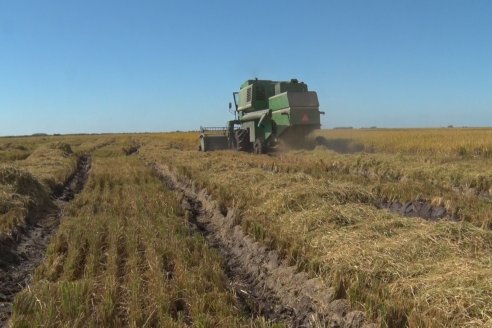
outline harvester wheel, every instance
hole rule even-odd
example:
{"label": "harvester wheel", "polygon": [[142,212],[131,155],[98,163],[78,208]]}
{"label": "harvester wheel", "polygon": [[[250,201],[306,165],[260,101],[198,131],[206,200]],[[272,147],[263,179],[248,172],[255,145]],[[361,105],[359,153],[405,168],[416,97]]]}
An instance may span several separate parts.
{"label": "harvester wheel", "polygon": [[235,131],[235,136],[237,148],[238,151],[249,151],[250,147],[249,135],[249,131],[246,129],[239,129]]}
{"label": "harvester wheel", "polygon": [[233,138],[228,137],[228,143],[229,149],[234,149],[238,148],[236,146],[236,141],[235,137]]}
{"label": "harvester wheel", "polygon": [[255,140],[254,147],[254,153],[257,154],[265,154],[267,151],[267,145],[264,139],[262,138],[258,138]]}

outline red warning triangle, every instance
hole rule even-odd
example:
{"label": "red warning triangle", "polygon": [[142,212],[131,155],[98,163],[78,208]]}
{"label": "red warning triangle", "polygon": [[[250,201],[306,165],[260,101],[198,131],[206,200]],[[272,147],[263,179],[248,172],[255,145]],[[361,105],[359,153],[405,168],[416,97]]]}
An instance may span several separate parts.
{"label": "red warning triangle", "polygon": [[309,117],[305,112],[302,118],[302,122],[305,123],[309,122]]}

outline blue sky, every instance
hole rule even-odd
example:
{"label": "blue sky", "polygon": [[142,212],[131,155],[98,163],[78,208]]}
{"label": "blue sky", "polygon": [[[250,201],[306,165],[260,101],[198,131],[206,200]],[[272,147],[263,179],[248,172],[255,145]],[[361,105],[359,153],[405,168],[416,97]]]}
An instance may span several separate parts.
{"label": "blue sky", "polygon": [[214,0],[206,1],[149,1],[0,0],[0,136],[36,133],[165,131],[197,129],[201,125],[222,125],[231,117],[226,108],[232,93],[245,80],[252,77],[281,80],[297,77],[318,93],[325,127],[343,126],[416,127],[445,126],[492,126],[492,0],[436,0],[432,1],[402,0],[237,1]]}

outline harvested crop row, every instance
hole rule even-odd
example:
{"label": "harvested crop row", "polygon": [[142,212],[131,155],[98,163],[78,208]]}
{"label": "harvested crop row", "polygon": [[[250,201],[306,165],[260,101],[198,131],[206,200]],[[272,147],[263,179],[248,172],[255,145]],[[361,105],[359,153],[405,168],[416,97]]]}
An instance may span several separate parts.
{"label": "harvested crop row", "polygon": [[16,234],[16,230],[26,225],[30,216],[33,221],[36,217],[35,213],[40,212],[42,208],[49,206],[50,200],[48,189],[36,180],[30,173],[11,166],[4,165],[0,167],[0,240],[10,238]]}
{"label": "harvested crop row", "polygon": [[[42,185],[27,172],[13,170],[1,171],[0,180],[3,186],[15,186],[14,191],[23,195],[28,202],[21,208],[26,210],[16,214],[25,221],[20,221],[0,236],[0,326],[8,320],[12,311],[12,303],[16,294],[30,283],[33,271],[41,261],[51,237],[55,232],[58,226],[60,213],[67,201],[72,199],[75,194],[81,191],[87,178],[90,167],[90,156],[84,155],[78,161],[76,170],[65,183],[62,191],[52,200],[48,194],[46,186]],[[2,216],[2,223],[8,223],[8,217]],[[7,214],[17,213],[15,211],[9,210]]]}
{"label": "harvested crop row", "polygon": [[244,289],[238,289],[239,293],[250,303],[254,303],[254,311],[263,314],[271,319],[284,321],[295,327],[328,327],[363,328],[372,328],[376,325],[367,321],[364,313],[360,311],[352,311],[346,300],[337,299],[336,291],[323,283],[320,279],[311,277],[297,267],[280,258],[278,251],[269,249],[246,235],[239,224],[238,218],[233,208],[221,209],[217,202],[208,196],[205,190],[196,190],[193,185],[193,181],[178,176],[167,167],[155,163],[151,165],[167,186],[181,195],[183,207],[187,210],[190,223],[202,231],[209,242],[219,248],[226,258],[228,270],[232,280],[240,282]]}
{"label": "harvested crop row", "polygon": [[16,297],[12,322],[14,327],[41,326],[136,326],[170,327],[197,326],[211,327],[252,326],[269,326],[262,318],[251,320],[241,314],[236,298],[230,291],[219,255],[208,247],[202,237],[190,232],[179,205],[173,193],[164,189],[157,177],[134,156],[125,156],[119,147],[120,156],[102,149],[95,152],[90,177],[85,189],[67,208],[58,232],[48,248],[46,259],[36,271],[33,284]]}
{"label": "harvested crop row", "polygon": [[[404,205],[415,201],[428,203],[435,207],[441,207],[445,209],[444,217],[468,221],[482,228],[492,228],[492,177],[490,170],[491,164],[490,159],[456,156],[451,152],[406,152],[401,150],[417,136],[433,149],[444,143],[446,149],[461,141],[466,142],[468,151],[481,144],[491,145],[490,131],[481,129],[475,130],[466,129],[449,131],[442,130],[425,130],[329,131],[321,131],[331,137],[327,141],[334,142],[343,135],[346,142],[365,137],[379,145],[395,137],[402,142],[394,145],[403,148],[391,148],[387,153],[355,154],[340,154],[322,147],[314,151],[294,151],[259,157],[251,157],[245,154],[237,153],[232,157],[229,151],[225,157],[220,154],[201,154],[200,156],[211,156],[233,168],[237,165],[260,169],[274,173],[305,173],[316,179],[327,179],[353,183],[375,195],[375,206],[388,207],[383,205],[400,203]],[[164,151],[169,149],[194,150],[196,145],[190,142],[191,134],[182,134],[182,141],[177,134],[162,134],[148,139],[148,147]],[[145,143],[147,136],[141,136]],[[374,141],[371,136],[378,136]]]}
{"label": "harvested crop row", "polygon": [[25,160],[2,164],[0,168],[0,239],[15,235],[17,229],[23,229],[27,223],[34,224],[44,209],[51,205],[51,195],[61,195],[65,186],[77,168],[79,156],[75,154],[69,144],[60,142],[30,146],[37,146]]}
{"label": "harvested crop row", "polygon": [[[4,149],[16,148],[29,149],[29,155],[23,160],[6,160],[0,166],[0,240],[13,237],[18,229],[23,229],[27,223],[34,224],[39,216],[37,213],[50,205],[50,197],[57,198],[65,193],[66,184],[72,177],[75,171],[84,171],[77,168],[80,163],[80,159],[97,149],[104,148],[116,142],[116,138],[96,136],[73,136],[71,137],[37,137],[0,139],[0,148]],[[129,141],[130,137],[121,137],[117,140],[122,147]],[[77,189],[77,186],[72,186],[72,189]],[[116,153],[121,152],[117,148]]]}
{"label": "harvested crop row", "polygon": [[293,152],[272,157],[266,157],[256,160],[244,158],[244,162],[253,167],[258,167],[270,172],[294,173],[301,172],[309,175],[317,179],[327,179],[354,183],[374,194],[381,203],[401,202],[402,204],[414,201],[425,200],[435,206],[440,206],[446,209],[447,217],[468,221],[480,227],[487,228],[492,228],[492,219],[490,215],[492,211],[492,175],[488,169],[491,160],[478,160],[474,159],[462,160],[443,157],[439,158],[376,154],[352,155],[341,155],[329,151],[319,150],[312,152]]}
{"label": "harvested crop row", "polygon": [[438,210],[444,209],[443,215],[429,216],[435,219],[441,217],[468,221],[482,228],[492,229],[492,175],[488,169],[492,163],[488,160],[462,160],[446,158],[425,158],[409,156],[374,154],[342,155],[320,149],[315,151],[299,151],[276,154],[272,156],[253,157],[240,153],[227,153],[204,154],[205,158],[228,165],[230,169],[241,168],[260,169],[269,174],[284,174],[293,175],[298,173],[307,175],[312,179],[319,179],[339,182],[343,184],[352,184],[372,195],[371,203],[378,207],[389,207],[400,202],[401,206],[412,202],[427,203]]}
{"label": "harvested crop row", "polygon": [[71,174],[75,171],[77,159],[70,145],[63,142],[51,144],[41,146],[34,150],[32,154],[22,162],[21,167],[30,172],[41,182],[48,187],[49,190],[57,192],[63,188],[63,184],[68,180]]}
{"label": "harvested crop row", "polygon": [[422,220],[405,218],[377,209],[374,204],[378,197],[356,180],[316,177],[301,171],[287,172],[265,170],[255,165],[255,161],[263,161],[264,157],[230,152],[202,153],[183,151],[160,151],[162,146],[157,142],[148,142],[139,153],[148,160],[171,166],[181,175],[193,179],[198,187],[205,188],[226,207],[237,207],[241,209],[243,229],[267,246],[280,251],[284,257],[314,275],[318,275],[351,301],[352,305],[371,314],[374,319],[379,318],[383,326],[402,327],[478,326],[492,324],[492,296],[488,291],[492,290],[491,268],[492,256],[492,232],[478,228],[469,223],[443,221],[430,224]]}

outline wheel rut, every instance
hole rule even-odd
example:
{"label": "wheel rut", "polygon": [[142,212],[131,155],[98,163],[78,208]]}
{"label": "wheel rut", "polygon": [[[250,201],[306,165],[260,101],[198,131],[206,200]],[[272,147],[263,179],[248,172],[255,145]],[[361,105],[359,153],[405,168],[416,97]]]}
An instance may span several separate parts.
{"label": "wheel rut", "polygon": [[88,177],[91,165],[91,156],[86,154],[81,156],[78,160],[76,169],[66,183],[62,190],[53,194],[51,200],[39,207],[28,212],[25,226],[20,228],[9,238],[0,241],[0,327],[6,326],[11,315],[12,309],[12,304],[16,294],[29,285],[32,279],[32,274],[43,258],[50,240],[58,227],[63,209],[83,188]]}
{"label": "wheel rut", "polygon": [[310,278],[308,274],[299,270],[282,259],[278,252],[267,248],[244,233],[239,222],[239,216],[235,210],[230,208],[225,211],[207,194],[206,190],[196,188],[191,180],[180,177],[167,166],[154,163],[146,163],[151,166],[166,186],[177,193],[191,228],[204,236],[211,247],[217,248],[222,255],[232,291],[236,294],[247,316],[263,316],[270,320],[284,323],[290,327],[326,327],[363,328],[376,327],[377,325],[369,322],[363,312],[351,309],[349,302],[345,299],[337,299],[335,290],[318,278]]}

